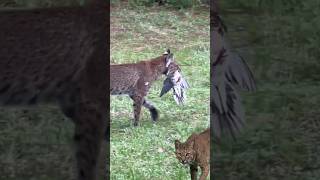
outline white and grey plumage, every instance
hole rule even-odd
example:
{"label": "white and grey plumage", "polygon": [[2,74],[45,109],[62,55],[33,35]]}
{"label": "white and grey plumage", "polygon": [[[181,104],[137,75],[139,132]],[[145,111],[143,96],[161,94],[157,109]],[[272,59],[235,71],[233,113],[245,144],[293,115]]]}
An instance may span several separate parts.
{"label": "white and grey plumage", "polygon": [[212,52],[211,77],[213,81],[211,87],[211,99],[210,103],[211,109],[211,116],[213,132],[216,137],[221,137],[221,133],[228,132],[234,137],[237,132],[241,129],[244,124],[244,112],[238,90],[253,91],[257,88],[252,74],[248,66],[242,57],[231,49],[227,44],[224,35],[226,29],[217,13],[213,12],[211,15],[211,32],[210,30],[211,38]]}
{"label": "white and grey plumage", "polygon": [[176,68],[174,71],[170,71],[165,75],[168,77],[164,80],[162,89],[160,95],[160,97],[167,93],[171,88],[172,90],[174,99],[178,105],[183,105],[186,99],[186,90],[190,87],[188,83],[184,78],[182,75],[180,68]]}

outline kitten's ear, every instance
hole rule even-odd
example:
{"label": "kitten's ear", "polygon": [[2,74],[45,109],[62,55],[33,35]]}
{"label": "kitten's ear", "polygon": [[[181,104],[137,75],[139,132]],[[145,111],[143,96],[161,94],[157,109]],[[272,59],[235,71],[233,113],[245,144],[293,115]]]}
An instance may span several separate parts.
{"label": "kitten's ear", "polygon": [[193,149],[196,136],[196,135],[194,132],[188,139],[187,141],[188,141],[187,145],[188,143],[188,148],[191,149]]}
{"label": "kitten's ear", "polygon": [[175,140],[175,146],[176,150],[180,145],[182,143],[178,140]]}
{"label": "kitten's ear", "polygon": [[187,140],[188,141],[194,141],[194,140],[197,135],[196,133],[192,133]]}
{"label": "kitten's ear", "polygon": [[189,144],[189,148],[193,149],[194,145],[194,141],[191,141]]}

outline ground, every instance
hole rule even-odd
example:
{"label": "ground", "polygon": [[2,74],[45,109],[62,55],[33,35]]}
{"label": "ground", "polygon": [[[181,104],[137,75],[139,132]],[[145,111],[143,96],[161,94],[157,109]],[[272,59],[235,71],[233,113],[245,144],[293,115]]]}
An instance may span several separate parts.
{"label": "ground", "polygon": [[41,178],[50,180],[53,179],[70,179],[74,176],[73,169],[73,162],[72,139],[74,126],[72,122],[64,117],[58,108],[51,106],[41,106],[35,109],[25,108],[1,108],[0,111],[0,153],[0,179],[27,179],[33,177]]}
{"label": "ground", "polygon": [[128,97],[122,96],[112,97],[111,100],[111,177],[112,180],[155,179],[159,180],[176,179],[186,180],[190,178],[189,169],[181,165],[176,159],[174,153],[174,139],[179,139],[184,141],[193,132],[199,132],[209,126],[209,90],[210,86],[209,75],[210,70],[209,51],[209,9],[204,7],[191,10],[179,10],[161,6],[132,8],[123,3],[122,4],[116,3],[111,8],[111,63],[124,63],[135,62],[159,56],[169,47],[174,54],[176,60],[181,66],[183,75],[185,76],[191,87],[187,92],[187,100],[185,105],[181,106],[176,105],[171,92],[160,98],[161,85],[165,77],[160,78],[152,87],[148,99],[153,102],[160,112],[160,119],[156,124],[152,124],[150,115],[147,109],[142,110],[143,114],[140,123],[140,127],[132,127],[133,114],[132,102]]}

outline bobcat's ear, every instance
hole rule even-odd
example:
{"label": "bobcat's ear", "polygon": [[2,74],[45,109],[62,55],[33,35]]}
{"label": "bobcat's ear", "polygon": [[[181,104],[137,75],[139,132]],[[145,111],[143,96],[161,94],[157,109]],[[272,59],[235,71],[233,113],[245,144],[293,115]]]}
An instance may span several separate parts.
{"label": "bobcat's ear", "polygon": [[166,65],[166,67],[169,67],[170,63],[174,61],[173,56],[173,54],[168,54],[166,57],[165,61]]}
{"label": "bobcat's ear", "polygon": [[192,149],[194,145],[195,137],[196,139],[197,134],[193,133],[192,134],[188,139],[187,141],[189,142],[188,145],[188,147]]}
{"label": "bobcat's ear", "polygon": [[175,140],[175,146],[176,150],[180,145],[182,143],[178,140]]}
{"label": "bobcat's ear", "polygon": [[192,149],[193,149],[194,145],[194,140],[192,140],[189,144],[189,148]]}

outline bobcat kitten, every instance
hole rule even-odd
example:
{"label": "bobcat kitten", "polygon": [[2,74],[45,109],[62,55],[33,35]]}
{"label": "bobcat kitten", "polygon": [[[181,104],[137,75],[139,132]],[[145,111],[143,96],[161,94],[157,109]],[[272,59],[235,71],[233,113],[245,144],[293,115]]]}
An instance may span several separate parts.
{"label": "bobcat kitten", "polygon": [[180,67],[175,63],[173,59],[173,55],[169,49],[161,56],[147,61],[143,61],[136,63],[128,64],[124,64],[110,65],[110,95],[128,95],[133,100],[134,116],[134,126],[137,126],[139,121],[141,109],[142,105],[149,110],[153,121],[157,121],[159,116],[156,108],[144,97],[147,95],[152,83],[156,80],[162,75],[166,75],[170,72],[173,72]]}
{"label": "bobcat kitten", "polygon": [[175,140],[175,146],[176,152],[175,150],[176,158],[183,164],[189,164],[190,168],[191,180],[196,180],[197,176],[198,166],[200,166],[202,172],[201,173],[200,180],[205,180],[208,175],[209,171],[210,143],[210,128],[209,128],[202,132],[203,133],[197,134],[193,133],[186,141],[187,142],[182,143],[178,140]]}

